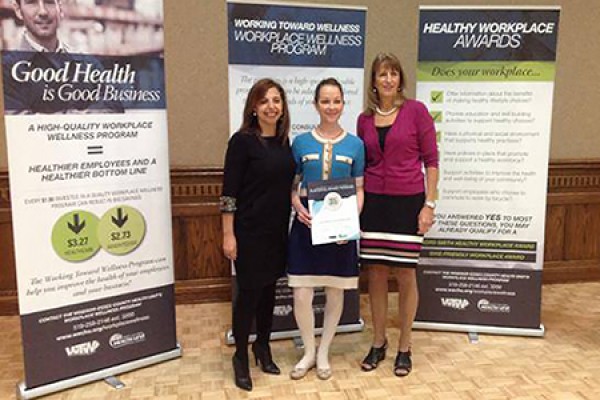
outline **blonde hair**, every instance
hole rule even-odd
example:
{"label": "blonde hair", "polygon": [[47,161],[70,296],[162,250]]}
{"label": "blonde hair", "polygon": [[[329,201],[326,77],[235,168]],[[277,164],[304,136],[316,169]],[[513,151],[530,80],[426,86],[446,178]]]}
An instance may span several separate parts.
{"label": "blonde hair", "polygon": [[400,80],[400,84],[395,102],[396,105],[400,105],[404,99],[404,92],[406,79],[405,78],[405,74],[398,58],[393,53],[378,53],[375,57],[372,63],[369,84],[367,100],[367,106],[365,110],[365,115],[372,115],[375,113],[375,109],[379,106],[379,96],[375,87],[376,75],[380,68],[389,68],[399,73]]}

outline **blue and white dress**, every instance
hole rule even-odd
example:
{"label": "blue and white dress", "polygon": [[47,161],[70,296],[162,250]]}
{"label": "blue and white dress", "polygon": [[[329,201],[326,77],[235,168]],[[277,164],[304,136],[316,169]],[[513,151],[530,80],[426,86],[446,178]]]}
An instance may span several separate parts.
{"label": "blue and white dress", "polygon": [[[333,287],[345,289],[357,288],[359,271],[356,240],[340,245],[335,243],[313,246],[311,242],[311,233],[308,227],[295,218],[293,222],[289,240],[288,269],[289,287]],[[306,196],[308,182],[354,177],[357,181],[357,187],[362,187],[365,161],[364,147],[361,139],[346,132],[334,139],[324,139],[315,130],[296,136],[292,146],[292,151],[296,166],[296,179],[301,181],[300,196],[306,208],[308,203]]]}

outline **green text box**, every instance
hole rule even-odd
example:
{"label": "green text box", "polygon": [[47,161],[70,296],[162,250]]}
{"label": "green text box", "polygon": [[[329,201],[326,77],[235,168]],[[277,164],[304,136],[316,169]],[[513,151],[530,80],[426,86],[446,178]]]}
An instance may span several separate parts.
{"label": "green text box", "polygon": [[418,63],[417,80],[422,81],[437,82],[464,81],[554,81],[555,73],[555,62],[518,62],[512,61],[500,62],[496,61],[482,62],[441,62],[422,62]]}

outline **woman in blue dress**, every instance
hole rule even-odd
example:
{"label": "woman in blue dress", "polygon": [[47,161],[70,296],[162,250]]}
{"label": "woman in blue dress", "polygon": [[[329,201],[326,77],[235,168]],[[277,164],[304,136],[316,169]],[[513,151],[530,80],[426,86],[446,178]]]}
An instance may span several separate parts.
{"label": "woman in blue dress", "polygon": [[[332,372],[329,362],[329,349],[342,313],[344,297],[344,289],[355,289],[358,285],[358,265],[357,246],[355,240],[314,246],[311,242],[311,217],[307,207],[307,184],[311,182],[352,177],[356,179],[357,195],[357,206],[360,213],[363,202],[364,147],[360,139],[344,130],[338,123],[344,107],[343,88],[337,80],[330,78],[322,81],[318,84],[315,93],[314,104],[320,117],[320,122],[314,130],[300,135],[293,142],[292,151],[296,166],[296,176],[292,191],[292,204],[296,212],[296,217],[293,222],[289,240],[288,277],[290,286],[294,292],[294,313],[304,345],[304,355],[289,374],[292,379],[301,379],[316,365],[318,378],[325,380],[331,378]],[[325,287],[326,300],[322,333],[318,351],[315,346],[314,323],[314,315],[312,306],[315,287]]]}

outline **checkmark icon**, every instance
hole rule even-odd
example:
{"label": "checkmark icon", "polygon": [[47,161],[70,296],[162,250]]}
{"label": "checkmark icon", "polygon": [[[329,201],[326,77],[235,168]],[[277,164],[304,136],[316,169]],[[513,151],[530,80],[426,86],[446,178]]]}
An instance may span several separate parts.
{"label": "checkmark icon", "polygon": [[430,97],[431,103],[437,103],[437,104],[445,102],[444,101],[444,92],[442,91],[436,90],[432,90],[430,93]]}
{"label": "checkmark icon", "polygon": [[439,123],[441,123],[443,120],[443,112],[441,111],[431,111],[430,114],[434,122]]}

